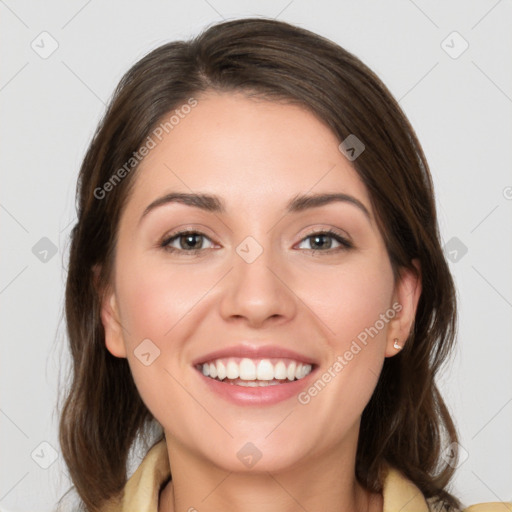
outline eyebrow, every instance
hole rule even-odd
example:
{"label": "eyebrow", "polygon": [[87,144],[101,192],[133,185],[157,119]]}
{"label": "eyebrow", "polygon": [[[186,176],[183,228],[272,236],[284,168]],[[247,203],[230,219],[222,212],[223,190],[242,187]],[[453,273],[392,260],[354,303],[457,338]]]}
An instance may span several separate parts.
{"label": "eyebrow", "polygon": [[[225,213],[226,209],[225,204],[222,199],[217,196],[208,194],[182,193],[177,193],[173,192],[159,198],[154,201],[146,207],[139,221],[139,224],[147,214],[159,207],[172,203],[179,203],[198,208],[208,212],[219,213]],[[337,202],[342,202],[350,204],[358,208],[371,222],[371,216],[368,210],[364,204],[356,198],[350,195],[342,193],[324,193],[326,194],[303,195],[295,195],[287,204],[286,209],[286,213],[294,213],[301,212],[307,209],[320,207],[329,204]]]}

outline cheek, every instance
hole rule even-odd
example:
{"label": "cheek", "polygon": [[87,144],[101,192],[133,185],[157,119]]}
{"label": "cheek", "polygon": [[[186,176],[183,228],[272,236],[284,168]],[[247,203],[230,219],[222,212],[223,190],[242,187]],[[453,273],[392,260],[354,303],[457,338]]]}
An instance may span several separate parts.
{"label": "cheek", "polygon": [[182,409],[182,405],[190,399],[178,382],[184,383],[178,365],[184,354],[183,349],[193,332],[187,315],[205,292],[206,283],[195,275],[180,268],[175,270],[134,260],[119,265],[119,278],[117,289],[119,300],[119,310],[124,329],[124,339],[128,361],[134,381],[142,400],[157,420],[164,424],[166,419],[171,418]]}
{"label": "cheek", "polygon": [[369,254],[367,258],[356,257],[350,263],[335,270],[331,268],[315,274],[301,275],[295,284],[296,288],[301,290],[298,294],[315,315],[321,320],[333,348],[341,349],[350,341],[376,324],[379,331],[385,332],[387,323],[378,320],[390,309],[393,290],[393,276],[391,267],[385,254],[378,254],[373,256]]}
{"label": "cheek", "polygon": [[128,360],[136,386],[143,401],[156,418],[162,422],[182,409],[191,400],[183,388],[189,376],[182,371],[188,366],[190,357],[189,340],[193,338],[198,326],[194,316],[209,306],[207,293],[219,279],[215,271],[210,268],[193,271],[184,265],[169,265],[164,262],[149,261],[143,258],[134,258],[119,259],[116,287],[120,315],[123,326],[123,334]]}
{"label": "cheek", "polygon": [[130,268],[120,266],[119,276],[123,276],[118,285],[119,307],[121,317],[125,331],[125,341],[132,347],[146,338],[154,339],[156,343],[169,342],[173,337],[175,326],[186,324],[183,320],[208,289],[211,279],[189,270],[184,267],[173,268],[134,262],[130,262]]}
{"label": "cheek", "polygon": [[[318,273],[315,278],[302,276],[302,290],[300,296],[308,297],[306,303],[322,322],[328,347],[322,363],[322,370],[316,383],[300,397],[299,403],[306,405],[314,417],[331,417],[330,425],[333,430],[348,428],[349,423],[362,413],[374,390],[384,361],[388,323],[395,316],[391,304],[394,283],[392,268],[385,252],[368,251],[367,256],[355,258],[335,272],[331,270],[319,279]],[[333,416],[331,411],[337,411]]]}

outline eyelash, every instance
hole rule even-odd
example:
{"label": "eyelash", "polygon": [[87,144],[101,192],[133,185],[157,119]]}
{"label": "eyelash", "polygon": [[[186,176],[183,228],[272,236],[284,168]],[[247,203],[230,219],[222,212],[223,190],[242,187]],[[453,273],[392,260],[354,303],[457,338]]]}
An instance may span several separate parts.
{"label": "eyelash", "polygon": [[[324,250],[318,249],[306,249],[314,254],[321,253],[331,254],[349,250],[353,248],[353,244],[333,230],[329,229],[327,230],[313,231],[301,239],[300,243],[316,235],[326,235],[336,240],[341,246],[333,249]],[[169,237],[165,237],[160,243],[160,247],[171,253],[181,252],[182,254],[191,255],[195,255],[200,252],[207,249],[199,249],[185,250],[172,247],[169,244],[180,237],[187,235],[198,235],[209,239],[209,237],[200,231],[189,230],[185,230],[173,234]]]}

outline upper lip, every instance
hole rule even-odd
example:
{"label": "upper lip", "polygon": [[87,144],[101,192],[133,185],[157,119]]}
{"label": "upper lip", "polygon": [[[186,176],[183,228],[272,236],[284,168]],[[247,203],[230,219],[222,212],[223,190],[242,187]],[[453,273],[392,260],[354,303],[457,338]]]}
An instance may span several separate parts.
{"label": "upper lip", "polygon": [[258,346],[247,344],[240,344],[210,352],[195,359],[192,364],[196,365],[221,358],[233,357],[259,359],[268,358],[289,358],[304,363],[313,365],[317,363],[313,358],[284,347],[273,345],[266,345]]}

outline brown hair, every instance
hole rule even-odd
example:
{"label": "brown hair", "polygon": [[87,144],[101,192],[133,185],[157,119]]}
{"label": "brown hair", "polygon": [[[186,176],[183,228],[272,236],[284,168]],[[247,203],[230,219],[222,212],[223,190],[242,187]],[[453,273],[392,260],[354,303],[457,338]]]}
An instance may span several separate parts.
{"label": "brown hair", "polygon": [[[60,443],[73,483],[86,511],[98,511],[106,500],[120,494],[126,481],[128,454],[135,441],[143,437],[147,426],[156,422],[138,394],[126,359],[113,357],[106,348],[100,313],[101,289],[108,285],[111,275],[119,220],[136,173],[136,166],[103,197],[96,193],[130,159],[165,115],[206,91],[241,92],[273,101],[287,101],[307,108],[322,120],[341,141],[353,133],[367,148],[352,164],[367,188],[385,242],[396,279],[404,268],[416,271],[411,260],[417,257],[421,266],[422,291],[412,331],[401,353],[386,359],[375,390],[362,415],[355,470],[358,481],[371,492],[381,492],[384,462],[396,467],[422,491],[424,496],[458,509],[462,504],[446,490],[455,468],[442,459],[443,442],[457,442],[456,429],[435,382],[435,376],[453,348],[456,330],[456,301],[454,284],[440,245],[432,180],[424,154],[412,127],[394,98],[376,75],[351,53],[319,35],[286,23],[260,17],[217,23],[189,41],[170,42],[152,51],[133,66],[121,80],[88,149],[80,171],[77,192],[78,220],[72,231],[65,306],[72,361],[72,379],[60,418]],[[94,267],[101,269],[95,288]],[[458,458],[455,444],[452,464]]]}

